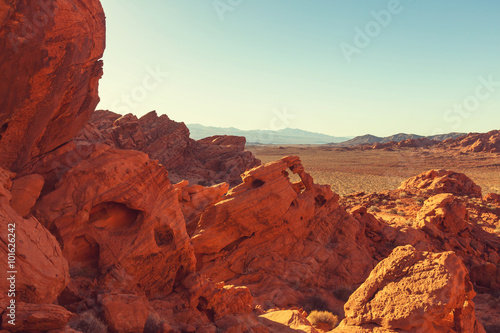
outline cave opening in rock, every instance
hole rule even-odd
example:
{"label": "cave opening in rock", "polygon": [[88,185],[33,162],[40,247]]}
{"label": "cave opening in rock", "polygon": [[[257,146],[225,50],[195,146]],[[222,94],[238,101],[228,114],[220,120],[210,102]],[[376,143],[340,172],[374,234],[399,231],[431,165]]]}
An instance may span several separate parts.
{"label": "cave opening in rock", "polygon": [[9,123],[7,122],[5,123],[1,126],[0,127],[0,139],[1,139],[3,135],[6,131],[8,127]]}
{"label": "cave opening in rock", "polygon": [[77,276],[81,276],[93,278],[99,276],[99,265],[100,247],[94,238],[88,235],[83,235],[74,238],[68,245],[68,261],[70,264],[70,273],[72,277]]}
{"label": "cave opening in rock", "polygon": [[112,231],[121,230],[129,228],[137,222],[140,216],[140,211],[132,209],[121,203],[111,202],[105,202],[92,207],[89,217],[89,223],[98,229]]}
{"label": "cave opening in rock", "polygon": [[320,207],[324,206],[325,205],[327,201],[325,197],[323,195],[319,195],[315,197],[315,204]]}
{"label": "cave opening in rock", "polygon": [[265,182],[259,179],[255,179],[252,183],[252,187],[254,188],[258,188],[263,186],[265,183]]}
{"label": "cave opening in rock", "polygon": [[197,308],[200,312],[204,313],[211,322],[215,322],[215,313],[213,309],[209,309],[208,306],[208,301],[205,297],[201,296],[198,300],[199,302],[197,306]]}

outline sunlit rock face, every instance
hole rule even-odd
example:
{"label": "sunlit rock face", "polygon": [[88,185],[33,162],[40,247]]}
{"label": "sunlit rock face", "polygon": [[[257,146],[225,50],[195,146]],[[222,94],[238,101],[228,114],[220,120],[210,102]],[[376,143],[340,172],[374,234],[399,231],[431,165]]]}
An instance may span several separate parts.
{"label": "sunlit rock face", "polygon": [[98,93],[98,82],[102,74],[102,57],[105,45],[105,16],[99,0],[80,1],[66,0],[16,1],[7,0],[0,4],[0,70],[2,77],[0,84],[0,166],[17,171],[30,160],[51,150],[72,139],[89,119],[99,100]]}
{"label": "sunlit rock face", "polygon": [[98,110],[92,116],[90,121],[75,139],[76,142],[96,143],[101,142],[117,148],[139,150],[148,154],[150,158],[158,160],[169,172],[170,179],[176,183],[182,180],[189,180],[192,184],[213,185],[225,182],[233,186],[241,183],[241,174],[254,167],[260,165],[260,161],[254,157],[252,153],[245,150],[246,139],[242,137],[221,135],[206,138],[196,141],[190,138],[190,134],[186,125],[172,120],[166,115],[157,115],[155,110],[139,118],[131,114],[122,116],[110,111]]}
{"label": "sunlit rock face", "polygon": [[459,257],[452,252],[434,253],[416,251],[411,245],[396,248],[389,257],[378,264],[367,279],[350,297],[345,306],[346,318],[334,332],[358,332],[371,331],[390,332],[394,331],[417,332],[462,332],[481,333],[485,332],[483,327],[476,319],[474,311],[474,304],[472,300],[475,295],[466,269]]}
{"label": "sunlit rock face", "polygon": [[55,190],[42,198],[36,208],[36,214],[45,226],[58,236],[64,255],[70,263],[70,272],[73,277],[78,276],[97,277],[117,267],[123,269],[131,279],[130,284],[136,284],[151,297],[158,297],[170,293],[175,282],[194,269],[194,254],[189,241],[177,192],[169,182],[166,170],[142,152],[117,150],[106,145],[99,145],[89,158],[70,170],[57,185]]}

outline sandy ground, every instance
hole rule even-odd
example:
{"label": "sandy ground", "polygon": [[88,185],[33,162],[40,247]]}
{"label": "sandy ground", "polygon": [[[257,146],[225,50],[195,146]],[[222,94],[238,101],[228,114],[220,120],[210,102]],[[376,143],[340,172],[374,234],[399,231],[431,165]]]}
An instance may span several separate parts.
{"label": "sandy ground", "polygon": [[482,189],[484,194],[491,192],[500,193],[500,154],[476,153],[460,154],[456,152],[451,152],[412,148],[407,148],[394,151],[372,150],[348,150],[323,146],[247,146],[247,150],[251,151],[264,163],[274,161],[288,155],[299,155],[305,168],[314,178],[316,183],[323,184],[330,184],[333,190],[341,195],[346,195],[362,191],[369,193],[395,189],[406,179],[431,169],[447,169],[464,173],[476,182]]}

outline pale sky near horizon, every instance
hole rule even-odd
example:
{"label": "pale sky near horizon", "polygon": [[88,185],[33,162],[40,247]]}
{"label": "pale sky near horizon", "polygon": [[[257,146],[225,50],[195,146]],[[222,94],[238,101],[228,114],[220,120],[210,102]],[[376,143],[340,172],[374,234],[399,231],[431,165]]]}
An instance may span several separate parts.
{"label": "pale sky near horizon", "polygon": [[122,113],[133,113],[140,116],[152,110],[178,121],[221,127],[234,127],[242,129],[277,129],[289,127],[336,136],[353,136],[367,134],[385,136],[401,132],[425,135],[453,132],[482,132],[500,128],[500,2],[495,0],[466,1],[462,0],[319,1],[289,0],[161,0],[101,0],[107,17],[107,45],[104,57],[104,75],[100,83],[100,108]]}

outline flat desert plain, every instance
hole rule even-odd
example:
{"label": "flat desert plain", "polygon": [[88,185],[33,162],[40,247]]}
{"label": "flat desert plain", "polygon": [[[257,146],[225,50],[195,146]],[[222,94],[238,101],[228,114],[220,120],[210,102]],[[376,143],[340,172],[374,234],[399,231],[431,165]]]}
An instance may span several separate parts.
{"label": "flat desert plain", "polygon": [[343,196],[362,191],[368,193],[396,189],[402,182],[408,178],[432,169],[446,169],[464,173],[468,176],[482,188],[483,195],[491,192],[500,193],[500,154],[490,153],[468,153],[462,154],[456,151],[416,148],[406,148],[390,151],[367,149],[330,147],[319,145],[291,145],[287,146],[259,145],[248,145],[247,149],[264,163],[271,162],[288,155],[299,155],[306,170],[310,173],[318,184],[329,184],[335,192]]}

